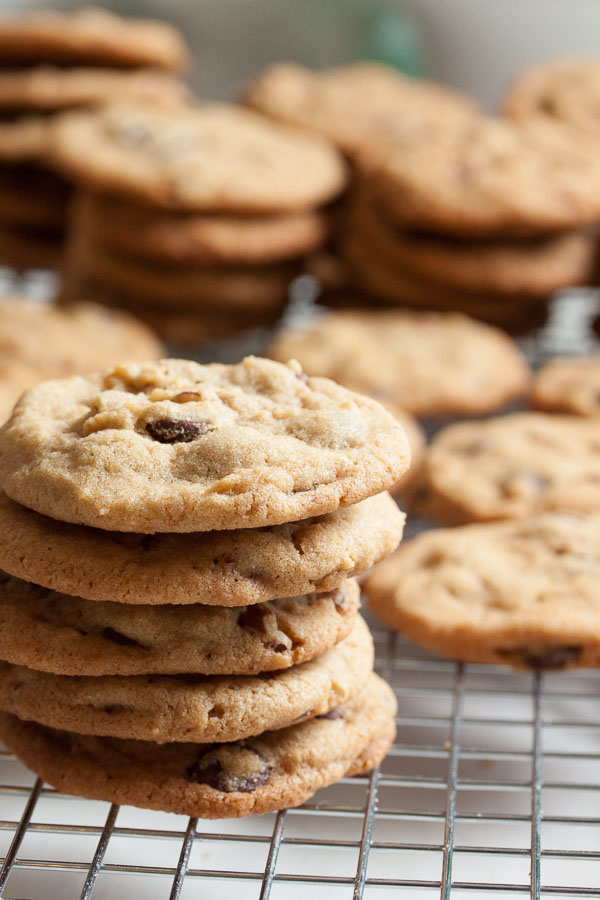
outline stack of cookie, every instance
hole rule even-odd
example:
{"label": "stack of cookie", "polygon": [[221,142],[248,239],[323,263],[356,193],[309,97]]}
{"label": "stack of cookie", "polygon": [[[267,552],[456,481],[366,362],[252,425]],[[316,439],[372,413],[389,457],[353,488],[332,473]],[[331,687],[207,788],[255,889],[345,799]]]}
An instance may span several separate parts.
{"label": "stack of cookie", "polygon": [[89,297],[136,311],[170,341],[194,342],[273,322],[285,305],[288,285],[298,271],[300,259],[327,241],[331,217],[326,207],[345,187],[345,168],[337,151],[321,139],[267,121],[256,114],[231,105],[209,104],[192,108],[150,110],[125,105],[110,107],[96,113],[73,113],[63,117],[54,132],[54,158],[57,165],[86,191],[73,217],[73,235],[65,270],[64,297]]}
{"label": "stack of cookie", "polygon": [[204,817],[238,816],[300,804],[320,787],[377,765],[393,740],[395,702],[390,690],[373,672],[372,640],[358,612],[357,575],[392,551],[400,540],[404,518],[385,491],[407,467],[407,444],[401,428],[377,403],[322,379],[306,377],[298,366],[250,358],[233,367],[169,360],[143,365],[125,364],[103,374],[44,383],[26,392],[0,434],[0,479],[6,494],[0,502],[3,529],[0,621],[0,736],[28,765],[59,789],[97,798]]}
{"label": "stack of cookie", "polygon": [[188,58],[182,38],[169,24],[142,20],[125,20],[101,9],[84,9],[67,14],[51,11],[37,11],[0,20],[0,180],[0,261],[16,267],[56,267],[59,263],[66,218],[69,185],[52,167],[48,157],[48,135],[53,117],[62,110],[77,107],[94,107],[118,97],[151,104],[182,103],[188,92],[172,73],[182,68]]}
{"label": "stack of cookie", "polygon": [[600,221],[600,192],[590,189],[600,179],[600,158],[597,139],[581,133],[575,140],[572,129],[558,122],[531,119],[520,123],[474,115],[465,120],[431,122],[363,148],[358,164],[361,183],[343,242],[343,253],[362,287],[387,303],[414,307],[461,311],[509,329],[527,328],[543,320],[551,293],[563,287],[590,283],[594,275],[595,238],[584,229]]}

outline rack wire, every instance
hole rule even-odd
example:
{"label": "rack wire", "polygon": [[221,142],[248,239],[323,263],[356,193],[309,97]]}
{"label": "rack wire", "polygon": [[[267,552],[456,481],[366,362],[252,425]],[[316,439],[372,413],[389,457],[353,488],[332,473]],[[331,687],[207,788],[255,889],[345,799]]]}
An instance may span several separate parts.
{"label": "rack wire", "polygon": [[[0,751],[0,898],[14,900],[106,900],[110,898],[190,900],[255,900],[350,900],[394,897],[491,900],[520,897],[542,900],[550,898],[600,897],[600,671],[537,674],[519,673],[500,667],[455,664],[416,647],[372,620],[378,670],[394,688],[398,701],[398,735],[392,751],[377,771],[325,788],[301,808],[248,819],[209,822],[71,797],[41,783],[9,751]],[[557,303],[549,328],[525,346],[535,362],[560,352],[581,352],[598,297],[580,291],[565,304]],[[409,526],[413,534],[423,526],[416,521]]]}

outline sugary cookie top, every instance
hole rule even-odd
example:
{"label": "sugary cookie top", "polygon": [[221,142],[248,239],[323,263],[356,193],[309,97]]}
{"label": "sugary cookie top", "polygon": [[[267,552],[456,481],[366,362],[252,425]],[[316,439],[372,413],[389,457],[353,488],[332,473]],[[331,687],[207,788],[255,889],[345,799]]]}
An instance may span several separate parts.
{"label": "sugary cookie top", "polygon": [[270,355],[279,360],[297,359],[308,373],[331,378],[352,389],[367,393],[385,404],[394,404],[422,417],[491,411],[526,390],[529,378],[527,364],[515,344],[500,331],[459,314],[395,312],[336,312],[323,317],[307,328],[283,331],[270,349]]}
{"label": "sugary cookie top", "polygon": [[95,112],[74,112],[63,116],[55,126],[53,154],[55,161],[70,177],[102,192],[117,193],[171,209],[230,211],[249,213],[297,211],[329,202],[343,190],[346,176],[344,165],[337,151],[322,139],[270,122],[253,112],[223,103],[173,109],[144,108],[120,104]]}
{"label": "sugary cookie top", "polygon": [[176,28],[165,22],[141,19],[124,19],[104,9],[88,7],[66,13],[53,10],[33,10],[24,15],[0,18],[0,56],[5,66],[11,64],[19,65],[43,62],[74,65],[78,63],[114,66],[150,66],[177,71],[187,64],[188,54],[182,37]]}
{"label": "sugary cookie top", "polygon": [[590,187],[600,183],[600,156],[596,142],[591,136],[579,133],[575,141],[572,129],[561,123],[539,118],[519,122],[480,116],[458,123],[427,123],[423,128],[396,135],[364,154],[362,163],[375,196],[384,202],[395,220],[418,227],[444,230],[457,234],[526,234],[570,228],[593,223],[600,217],[600,193]]}
{"label": "sugary cookie top", "polygon": [[0,435],[0,481],[9,497],[41,513],[61,520],[120,531],[178,532],[257,527],[302,519],[352,504],[392,486],[409,466],[409,452],[405,435],[398,423],[376,402],[347,390],[326,379],[306,377],[298,364],[284,365],[250,356],[237,365],[204,365],[182,360],[164,360],[146,365],[124,364],[108,372],[41,384],[25,393]]}

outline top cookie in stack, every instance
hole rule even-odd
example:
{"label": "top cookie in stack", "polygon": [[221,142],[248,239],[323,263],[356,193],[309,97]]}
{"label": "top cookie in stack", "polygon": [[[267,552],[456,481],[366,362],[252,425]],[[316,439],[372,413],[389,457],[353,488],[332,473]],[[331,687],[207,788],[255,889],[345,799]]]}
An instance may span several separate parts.
{"label": "top cookie in stack", "polygon": [[7,493],[0,504],[7,539],[0,550],[2,604],[0,645],[0,735],[27,763],[58,788],[103,799],[207,817],[237,816],[300,804],[316,790],[344,775],[367,771],[385,755],[393,737],[395,703],[387,686],[373,674],[372,640],[358,612],[358,588],[352,578],[391,552],[400,540],[404,518],[385,491],[408,467],[407,445],[401,427],[375,402],[322,379],[305,377],[298,366],[249,358],[234,367],[169,360],[145,365],[125,364],[103,374],[44,383],[24,394],[0,436],[0,480]]}
{"label": "top cookie in stack", "polygon": [[69,251],[64,296],[90,295],[112,304],[127,306],[144,316],[163,336],[175,341],[193,341],[272,321],[285,305],[288,284],[298,270],[298,259],[326,242],[331,218],[325,207],[342,192],[345,182],[345,168],[337,151],[321,139],[270,122],[251,112],[231,105],[209,104],[197,107],[151,110],[126,105],[110,107],[96,113],[71,113],[58,121],[54,136],[54,158],[57,165],[87,191],[73,219],[74,241]]}
{"label": "top cookie in stack", "polygon": [[0,127],[0,256],[5,263],[20,267],[57,265],[65,226],[68,184],[48,166],[48,126],[54,114],[75,107],[95,107],[117,97],[150,104],[179,104],[187,97],[187,90],[174,74],[187,63],[187,52],[180,34],[167,23],[142,20],[126,20],[100,9],[83,9],[67,14],[51,11],[37,11],[0,20],[0,111],[3,121]]}
{"label": "top cookie in stack", "polygon": [[509,328],[529,324],[544,307],[550,294],[560,287],[589,283],[593,273],[594,239],[584,229],[600,219],[599,193],[589,188],[600,180],[600,160],[595,139],[582,134],[575,139],[571,128],[552,121],[534,120],[518,123],[497,118],[472,115],[470,119],[424,123],[423,127],[395,135],[363,151],[359,164],[362,182],[343,250],[364,285],[389,303],[441,309],[457,309]]}

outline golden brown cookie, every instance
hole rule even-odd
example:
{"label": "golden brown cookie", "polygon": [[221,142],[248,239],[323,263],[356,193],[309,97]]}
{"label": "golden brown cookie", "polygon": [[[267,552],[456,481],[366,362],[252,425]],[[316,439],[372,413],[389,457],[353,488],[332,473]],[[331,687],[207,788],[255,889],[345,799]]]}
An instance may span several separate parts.
{"label": "golden brown cookie", "polygon": [[371,675],[366,682],[364,692],[335,710],[335,714],[319,717],[247,741],[218,745],[202,745],[186,743],[160,745],[136,741],[90,737],[56,731],[0,713],[0,737],[26,764],[61,791],[118,803],[124,803],[206,818],[237,817],[300,805],[318,790],[346,775],[362,774],[377,765],[386,754],[394,738],[396,703],[392,690],[377,676]]}
{"label": "golden brown cookie", "polygon": [[[0,568],[13,575],[61,592],[99,602],[107,600],[125,605],[199,604],[234,607],[338,589],[348,577],[360,575],[395,550],[402,536],[404,516],[389,496],[384,493],[320,517],[265,528],[203,533],[139,535],[105,531],[61,522],[42,516],[0,494],[0,528],[5,538],[0,543]],[[343,611],[344,605],[339,597],[336,604]]]}
{"label": "golden brown cookie", "polygon": [[182,360],[164,360],[144,365],[128,364],[92,376],[45,382],[25,393],[0,435],[0,481],[10,498],[39,512],[66,521],[114,530],[141,532],[183,532],[274,525],[324,513],[353,504],[393,485],[408,468],[410,460],[406,438],[399,424],[377,402],[344,389],[329,380],[305,376],[298,364],[287,366],[252,356],[237,365],[204,365]]}
{"label": "golden brown cookie", "polygon": [[438,433],[424,455],[420,468],[409,489],[410,501],[414,508],[434,519],[452,525],[523,517],[554,510],[588,513],[600,512],[600,423],[571,416],[554,416],[541,413],[517,413],[482,421],[461,423],[449,426]]}
{"label": "golden brown cookie", "polygon": [[66,175],[87,188],[103,193],[113,193],[169,209],[183,211],[213,211],[257,215],[299,212],[328,202],[341,194],[346,182],[345,168],[337,151],[322,139],[269,121],[251,111],[225,104],[212,104],[174,109],[144,108],[120,104],[94,112],[73,112],[62,115],[53,126],[52,156],[55,163]]}
{"label": "golden brown cookie", "polygon": [[373,669],[373,642],[367,626],[359,615],[349,636],[316,658],[287,669],[255,676],[213,675],[62,676],[0,662],[0,710],[47,726],[88,734],[153,741],[159,743],[175,741],[219,742],[243,739],[292,724],[297,721],[326,713],[360,693]]}
{"label": "golden brown cookie", "polygon": [[399,310],[395,311],[334,312],[319,318],[308,328],[283,330],[269,350],[271,357],[283,361],[296,358],[307,372],[332,379],[354,390],[370,395],[392,410],[407,410],[420,418],[478,414],[491,411],[527,392],[529,384],[529,368],[517,346],[501,332],[455,313],[422,313]]}
{"label": "golden brown cookie", "polygon": [[405,544],[367,579],[365,588],[371,607],[383,621],[418,643],[453,659],[478,663],[507,664],[520,669],[547,670],[600,666],[600,515],[549,513],[517,522],[469,526],[426,532]]}
{"label": "golden brown cookie", "polygon": [[536,375],[533,384],[532,407],[548,412],[570,414],[592,418],[600,418],[600,358],[591,357],[589,358],[573,358],[555,359],[543,366]]}

